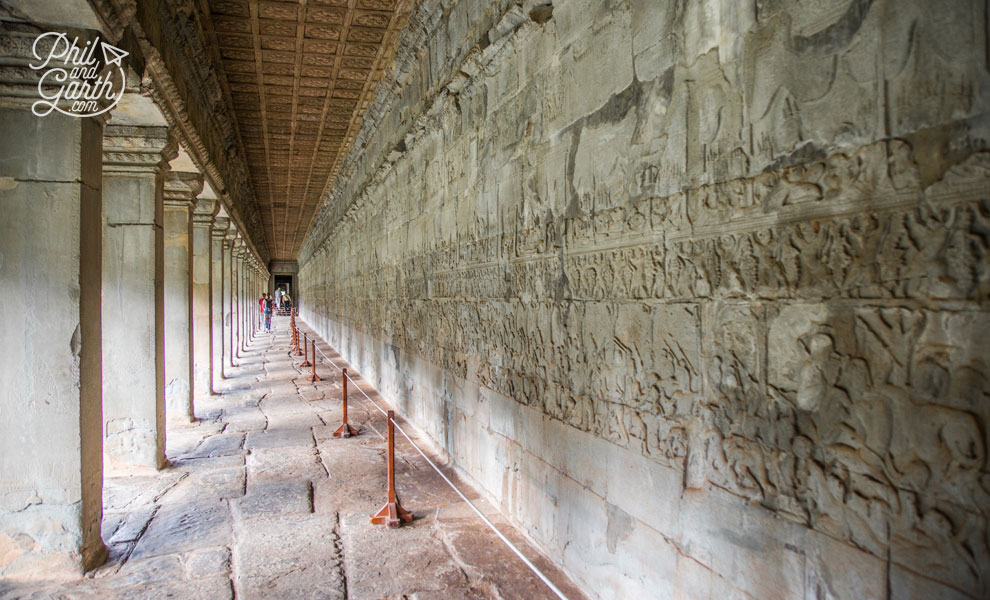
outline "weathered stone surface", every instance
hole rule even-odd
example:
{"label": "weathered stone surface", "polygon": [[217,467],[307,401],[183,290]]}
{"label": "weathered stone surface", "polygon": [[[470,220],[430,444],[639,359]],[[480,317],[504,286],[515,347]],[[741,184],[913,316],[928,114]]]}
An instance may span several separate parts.
{"label": "weathered stone surface", "polygon": [[188,474],[179,470],[168,469],[155,475],[144,474],[140,475],[118,473],[112,479],[112,484],[105,485],[103,503],[105,510],[112,512],[127,510],[135,510],[144,505],[152,504],[185,478]]}
{"label": "weathered stone surface", "polygon": [[212,457],[243,454],[245,449],[243,449],[245,437],[244,433],[226,433],[215,435],[208,437],[192,452],[184,456],[184,458],[195,458]]}
{"label": "weathered stone surface", "polygon": [[125,514],[119,526],[111,532],[104,531],[104,538],[109,544],[114,545],[123,543],[136,541],[144,531],[150,521],[153,517],[155,512],[153,508],[141,508]]}
{"label": "weathered stone surface", "polygon": [[131,560],[135,560],[211,546],[228,546],[231,542],[231,521],[226,502],[203,500],[183,504],[163,505],[153,519],[147,530],[137,543],[131,556]]}
{"label": "weathered stone surface", "polygon": [[[990,594],[987,362],[990,208],[985,197],[989,161],[985,5],[971,0],[934,8],[924,0],[855,2],[577,2],[512,4],[473,0],[438,10],[439,2],[423,2],[404,34],[396,70],[386,80],[301,252],[302,316],[580,581],[604,597],[751,596],[884,595],[886,569],[925,574],[931,594]],[[653,546],[667,570],[659,578],[641,557]],[[826,564],[847,565],[838,576]]]}
{"label": "weathered stone surface", "polygon": [[[408,525],[398,529],[363,526],[367,519],[367,514],[353,515],[354,523],[344,523],[344,564],[348,577],[348,593],[359,598],[387,597],[404,593],[436,592],[463,587],[467,578],[457,565],[449,562],[436,562],[432,558],[444,552],[443,542],[435,537],[426,534],[419,528]],[[412,537],[418,538],[418,552],[392,553],[388,560],[382,560],[381,548],[385,545],[409,546]]]}
{"label": "weathered stone surface", "polygon": [[256,519],[251,521],[250,528],[239,534],[234,550],[235,572],[234,584],[239,598],[292,598],[299,597],[341,600],[347,597],[342,570],[336,515],[294,516],[289,517]]}
{"label": "weathered stone surface", "polygon": [[241,407],[234,407],[224,408],[223,415],[227,424],[225,431],[229,433],[234,432],[250,432],[263,430],[267,427],[268,421],[264,414],[257,408],[253,406],[243,406]]}
{"label": "weathered stone surface", "polygon": [[246,458],[246,463],[250,480],[254,482],[277,482],[295,478],[314,480],[326,474],[320,465],[311,441],[310,446],[291,446],[276,448],[261,448],[252,450]]}
{"label": "weathered stone surface", "polygon": [[207,419],[209,408],[200,411],[202,420],[194,423],[178,423],[173,421],[172,426],[168,433],[167,440],[167,455],[172,458],[184,456],[195,450],[206,438],[221,432],[224,428],[223,424]]}
{"label": "weathered stone surface", "polygon": [[189,475],[161,498],[161,503],[188,503],[197,500],[204,500],[211,499],[222,500],[241,497],[245,492],[245,469],[243,465],[232,467],[225,467],[221,465],[215,468],[199,459],[194,466],[189,466]]}
{"label": "weathered stone surface", "polygon": [[224,547],[201,549],[186,553],[183,561],[187,579],[198,579],[219,576],[226,577],[230,570],[231,553],[229,548]]}
{"label": "weathered stone surface", "polygon": [[277,482],[251,483],[245,496],[233,502],[235,513],[240,519],[246,519],[263,516],[303,514],[312,512],[312,488],[310,483],[305,481],[285,481]]}
{"label": "weathered stone surface", "polygon": [[266,448],[278,448],[296,446],[313,446],[314,439],[311,431],[307,426],[301,427],[284,427],[276,429],[270,427],[266,430],[247,434],[245,448],[252,450]]}

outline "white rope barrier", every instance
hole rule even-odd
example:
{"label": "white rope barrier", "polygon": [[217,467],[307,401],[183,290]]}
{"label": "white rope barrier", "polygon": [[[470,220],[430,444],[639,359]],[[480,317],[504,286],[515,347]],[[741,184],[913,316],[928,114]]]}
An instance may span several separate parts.
{"label": "white rope barrier", "polygon": [[[395,419],[390,419],[397,429],[413,447],[455,492],[481,519],[526,565],[560,600],[569,600],[564,593],[552,583],[546,575],[523,554],[461,491],[426,454],[412,439]],[[381,413],[387,417],[388,413],[371,398],[351,376],[348,371],[344,374],[364,397]],[[339,372],[345,372],[341,368],[320,349],[314,343],[313,347],[323,356],[324,360],[334,366]]]}

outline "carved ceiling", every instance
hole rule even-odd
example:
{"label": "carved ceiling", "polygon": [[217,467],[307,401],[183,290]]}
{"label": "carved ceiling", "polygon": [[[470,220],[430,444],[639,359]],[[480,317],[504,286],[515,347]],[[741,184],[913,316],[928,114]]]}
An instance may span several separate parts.
{"label": "carved ceiling", "polygon": [[271,259],[295,259],[328,181],[336,173],[359,127],[376,85],[393,59],[398,34],[408,16],[413,0],[198,0],[201,22],[223,76],[224,96],[231,105],[259,210]]}

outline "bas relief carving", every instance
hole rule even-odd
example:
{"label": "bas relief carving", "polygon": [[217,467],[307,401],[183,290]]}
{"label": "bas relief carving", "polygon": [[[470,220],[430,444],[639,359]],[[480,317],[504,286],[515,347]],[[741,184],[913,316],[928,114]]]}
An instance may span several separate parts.
{"label": "bas relief carving", "polygon": [[[699,16],[682,2],[639,17],[671,31],[655,36],[674,62],[652,78],[621,87],[602,110],[570,120],[560,72],[550,68],[519,78],[519,88],[496,94],[484,86],[514,66],[495,62],[462,71],[457,94],[422,105],[401,94],[389,98],[381,114],[423,112],[402,145],[380,143],[381,161],[360,157],[371,176],[347,198],[346,220],[321,217],[307,244],[322,256],[305,260],[300,276],[313,313],[548,415],[683,473],[684,488],[719,487],[782,516],[977,598],[990,592],[990,467],[987,463],[990,423],[990,200],[985,88],[990,81],[983,56],[983,3],[957,2],[934,15],[924,2],[838,0],[814,5],[787,0],[757,0],[752,19],[718,1],[715,21],[687,36],[675,35]],[[556,35],[524,26],[513,34],[515,45],[569,51],[540,36]],[[646,55],[653,47],[636,40],[633,50]]]}

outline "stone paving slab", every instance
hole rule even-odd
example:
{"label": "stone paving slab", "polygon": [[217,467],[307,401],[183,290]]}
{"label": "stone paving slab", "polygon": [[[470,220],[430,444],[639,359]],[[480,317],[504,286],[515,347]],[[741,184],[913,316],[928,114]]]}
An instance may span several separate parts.
{"label": "stone paving slab", "polygon": [[247,406],[233,407],[225,408],[222,417],[226,424],[224,431],[226,433],[259,431],[264,430],[267,426],[268,422],[267,418],[261,410],[254,404]]}
{"label": "stone paving slab", "polygon": [[243,464],[239,466],[220,468],[193,468],[189,470],[190,475],[165,494],[161,499],[162,504],[189,503],[197,500],[225,500],[242,496],[245,492],[245,468]]}
{"label": "stone paving slab", "polygon": [[326,399],[327,395],[330,391],[322,388],[308,388],[304,388],[300,389],[299,394],[302,398],[308,402],[314,402]]}
{"label": "stone paving slab", "polygon": [[229,508],[226,501],[200,501],[183,504],[163,505],[135,547],[130,559],[169,554],[209,546],[221,546],[229,544],[231,536],[231,522]]}
{"label": "stone paving slab", "polygon": [[207,438],[223,430],[223,424],[202,419],[192,424],[186,423],[181,426],[168,429],[166,439],[167,455],[171,457],[180,456],[193,451]]}
{"label": "stone paving slab", "polygon": [[314,448],[310,446],[293,446],[291,447],[253,450],[247,458],[248,480],[249,487],[259,483],[277,482],[295,480],[315,481],[326,477],[326,471],[321,464]]}
{"label": "stone paving slab", "polygon": [[267,483],[252,486],[248,494],[232,503],[235,516],[240,519],[247,519],[262,516],[304,514],[313,512],[312,497],[312,487],[309,481],[288,481]]}
{"label": "stone paving slab", "polygon": [[144,532],[157,509],[154,507],[146,507],[124,514],[119,524],[109,536],[105,530],[103,536],[109,545],[115,545],[128,542],[135,542]]}
{"label": "stone paving slab", "polygon": [[245,454],[243,448],[245,436],[243,433],[225,433],[214,435],[206,439],[196,448],[187,454],[182,455],[183,458],[198,458]]}
{"label": "stone paving slab", "polygon": [[175,470],[167,470],[154,475],[140,475],[113,477],[112,484],[104,486],[104,510],[112,512],[145,507],[153,504],[170,489],[188,474]]}
{"label": "stone paving slab", "polygon": [[324,423],[316,412],[312,410],[306,410],[305,412],[287,413],[278,413],[269,415],[269,424],[266,432],[270,433],[287,432],[285,431],[306,432],[309,436],[308,445],[313,446],[312,428],[324,425]]}
{"label": "stone paving slab", "polygon": [[[170,583],[148,584],[119,589],[110,598],[125,600],[173,600],[179,598],[183,600],[232,600],[234,595],[230,580],[227,576],[220,576],[206,579],[186,581],[181,583],[180,588],[173,579]],[[177,595],[174,591],[176,588],[181,589],[181,594]]]}
{"label": "stone paving slab", "polygon": [[238,454],[236,455],[230,455],[211,457],[195,457],[187,458],[183,457],[170,459],[171,464],[177,473],[186,473],[196,469],[217,469],[237,467],[243,467],[245,463],[245,454]]}
{"label": "stone paving slab", "polygon": [[314,514],[306,516],[271,517],[255,519],[238,528],[234,554],[236,576],[234,581],[238,598],[245,599],[293,598],[324,598],[334,600],[342,600],[347,597],[338,544],[337,519],[335,514]]}
{"label": "stone paving slab", "polygon": [[[252,451],[262,449],[279,448],[295,446],[312,447],[314,440],[311,430],[312,425],[300,427],[284,427],[274,428],[270,427],[264,431],[248,433],[245,447]],[[322,424],[315,415],[311,415],[317,424]]]}
{"label": "stone paving slab", "polygon": [[[417,595],[423,592],[452,590],[467,587],[469,582],[464,572],[447,554],[442,541],[436,537],[431,524],[422,520],[396,529],[368,525],[368,515],[362,511],[342,516],[342,534],[344,545],[344,564],[348,577],[349,598],[377,599],[384,596]],[[446,560],[436,560],[442,556]]]}

